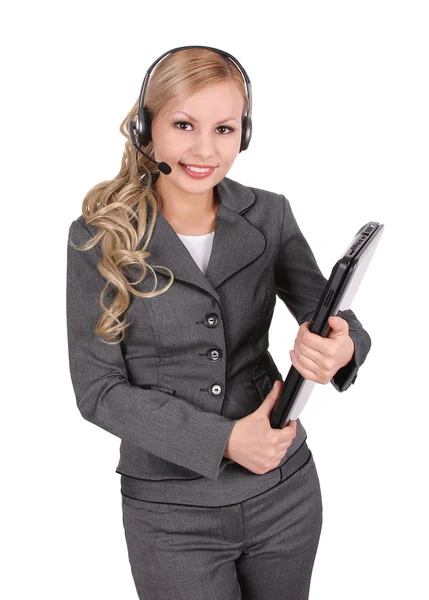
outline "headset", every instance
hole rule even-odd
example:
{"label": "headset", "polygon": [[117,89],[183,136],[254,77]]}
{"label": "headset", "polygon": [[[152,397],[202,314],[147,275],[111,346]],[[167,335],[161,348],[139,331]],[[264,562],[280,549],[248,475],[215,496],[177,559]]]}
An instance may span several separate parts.
{"label": "headset", "polygon": [[239,152],[246,150],[250,143],[252,132],[252,123],[251,119],[252,107],[252,103],[251,82],[245,70],[236,58],[224,51],[216,48],[196,45],[197,46],[181,46],[167,51],[154,61],[147,71],[140,92],[138,111],[134,119],[129,122],[129,132],[132,143],[138,151],[151,161],[155,163],[160,171],[165,174],[171,173],[171,168],[166,162],[157,162],[141,150],[140,146],[144,146],[148,145],[152,138],[151,133],[151,118],[149,110],[144,106],[145,96],[148,83],[151,73],[156,65],[166,56],[177,51],[187,48],[197,48],[208,49],[228,58],[232,61],[241,73],[245,83],[248,101],[248,107],[246,113],[242,118],[242,134],[240,148]]}

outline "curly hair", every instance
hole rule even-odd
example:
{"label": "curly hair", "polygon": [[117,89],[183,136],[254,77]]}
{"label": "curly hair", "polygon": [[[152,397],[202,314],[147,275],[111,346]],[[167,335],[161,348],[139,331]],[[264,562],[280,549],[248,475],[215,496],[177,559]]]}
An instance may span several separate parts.
{"label": "curly hair", "polygon": [[[124,338],[125,330],[130,324],[123,318],[130,304],[130,294],[141,297],[150,298],[166,292],[174,282],[174,273],[167,267],[162,267],[170,273],[171,279],[163,289],[140,293],[134,286],[139,284],[146,278],[148,269],[152,271],[157,286],[156,274],[146,260],[151,254],[148,247],[161,203],[154,187],[159,171],[152,171],[154,165],[134,148],[129,136],[128,125],[137,113],[139,100],[138,98],[120,126],[120,131],[126,139],[120,172],[113,179],[97,183],[85,196],[82,205],[82,214],[87,224],[96,228],[96,234],[82,246],[74,246],[77,250],[86,251],[99,244],[102,251],[102,257],[97,266],[99,272],[106,281],[99,300],[103,312],[93,332],[107,343],[120,343]],[[150,110],[152,121],[163,108],[178,100],[188,97],[213,84],[227,80],[235,82],[244,98],[243,116],[248,109],[248,101],[242,74],[230,59],[212,50],[197,48],[186,48],[167,55],[155,68],[150,77],[145,98],[145,106]],[[130,265],[138,265],[142,272],[138,281],[130,282],[126,276],[126,268]],[[115,293],[109,307],[105,303],[105,297],[109,285],[114,287]],[[144,148],[147,154],[155,159],[152,141]],[[146,234],[146,239],[140,250],[136,248]],[[141,179],[143,174],[146,184],[142,186]]]}

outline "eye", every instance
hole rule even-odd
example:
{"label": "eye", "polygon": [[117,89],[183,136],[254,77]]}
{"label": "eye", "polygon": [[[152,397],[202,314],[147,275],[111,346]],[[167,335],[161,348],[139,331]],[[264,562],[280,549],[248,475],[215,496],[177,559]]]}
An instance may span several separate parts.
{"label": "eye", "polygon": [[[188,125],[192,127],[191,123],[184,121],[177,121],[173,123],[175,127],[183,131],[190,131],[190,129],[189,129],[184,128]],[[221,135],[225,135],[235,130],[234,128],[227,126],[218,126],[218,130],[220,129],[227,130],[226,132],[222,133],[221,134]]]}
{"label": "eye", "polygon": [[[227,126],[219,126],[218,129],[227,129],[228,131],[229,132],[225,132],[228,133],[233,132],[234,130],[234,128]],[[221,134],[224,135],[226,134]]]}
{"label": "eye", "polygon": [[[192,125],[188,122],[182,121],[178,121],[174,123],[175,128],[178,125]],[[187,129],[183,129],[180,127],[178,127],[178,129],[182,129],[184,131],[188,131]]]}

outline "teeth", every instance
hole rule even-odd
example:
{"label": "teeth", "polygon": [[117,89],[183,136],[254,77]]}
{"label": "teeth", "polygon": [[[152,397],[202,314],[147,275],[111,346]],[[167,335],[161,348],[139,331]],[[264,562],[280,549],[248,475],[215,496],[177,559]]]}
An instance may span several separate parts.
{"label": "teeth", "polygon": [[200,168],[186,165],[187,169],[192,170],[190,171],[201,172],[207,172],[211,170],[210,168]]}

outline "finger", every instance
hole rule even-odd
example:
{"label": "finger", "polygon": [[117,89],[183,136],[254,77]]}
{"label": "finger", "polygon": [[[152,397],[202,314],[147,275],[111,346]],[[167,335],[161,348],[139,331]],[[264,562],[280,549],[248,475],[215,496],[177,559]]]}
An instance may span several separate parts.
{"label": "finger", "polygon": [[[317,373],[304,367],[298,359],[294,350],[291,350],[290,353],[291,360],[293,365],[303,377],[316,381],[317,377]],[[313,361],[313,365],[317,368],[317,366]]]}
{"label": "finger", "polygon": [[329,349],[330,355],[322,354],[305,346],[300,347],[295,349],[295,353],[297,360],[301,366],[312,371],[320,378],[326,378],[334,369],[336,364],[335,359],[335,350]]}
{"label": "finger", "polygon": [[319,351],[315,350],[312,348],[302,343],[299,343],[294,345],[294,351],[299,361],[304,357],[313,361],[317,364],[320,364],[321,361],[323,361],[323,354]]}
{"label": "finger", "polygon": [[320,361],[324,359],[320,353],[315,353],[316,357],[316,361],[304,355],[297,349],[294,350],[296,364],[297,363],[300,368],[305,368],[308,370],[313,371],[317,376],[322,368],[324,368],[320,365]]}
{"label": "finger", "polygon": [[323,384],[327,384],[331,380],[333,376],[335,371],[331,369],[323,369],[318,366],[314,362],[304,358],[300,361],[295,358],[292,361],[295,367],[304,378],[311,380],[317,383]]}
{"label": "finger", "polygon": [[312,334],[309,330],[309,322],[305,322],[300,326],[295,339],[294,344],[295,345],[299,345],[305,343],[306,341],[311,343],[311,337],[315,335],[316,334]]}
{"label": "finger", "polygon": [[313,333],[307,330],[300,330],[295,340],[295,345],[304,345],[311,349],[318,352],[323,352],[326,345],[323,342],[333,343],[331,342],[333,341]]}
{"label": "finger", "polygon": [[291,445],[293,440],[290,441],[281,443],[277,448],[278,452],[281,456],[281,458],[286,454],[288,450]]}
{"label": "finger", "polygon": [[290,422],[288,424],[283,426],[279,431],[281,431],[282,432],[280,438],[279,445],[285,444],[290,445],[292,441],[296,436],[296,421],[294,421],[294,426],[292,425],[292,421],[288,421]]}
{"label": "finger", "polygon": [[304,346],[310,350],[318,353],[323,356],[329,357],[334,355],[339,342],[338,338],[323,337],[309,332],[299,340],[296,344],[299,348]]}

